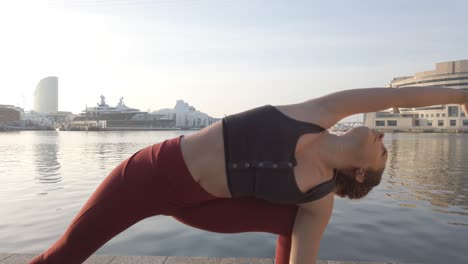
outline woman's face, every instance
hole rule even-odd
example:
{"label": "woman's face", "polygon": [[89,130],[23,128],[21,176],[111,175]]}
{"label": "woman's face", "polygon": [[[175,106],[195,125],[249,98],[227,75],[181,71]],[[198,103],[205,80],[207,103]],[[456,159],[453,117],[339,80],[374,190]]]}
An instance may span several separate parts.
{"label": "woman's face", "polygon": [[356,157],[359,163],[356,167],[360,167],[368,170],[372,170],[376,171],[384,168],[386,164],[388,156],[387,151],[383,143],[384,133],[377,130],[368,128],[369,127],[362,126],[356,127],[349,130],[343,135],[354,144],[355,150],[352,155],[356,155]]}

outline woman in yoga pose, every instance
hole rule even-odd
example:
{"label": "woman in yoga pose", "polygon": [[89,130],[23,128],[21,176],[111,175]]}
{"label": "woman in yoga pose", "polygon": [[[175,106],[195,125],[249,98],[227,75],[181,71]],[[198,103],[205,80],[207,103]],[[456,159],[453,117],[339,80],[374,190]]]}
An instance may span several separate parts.
{"label": "woman in yoga pose", "polygon": [[275,262],[279,264],[304,264],[315,263],[318,252],[320,240],[332,213],[334,194],[352,199],[362,198],[375,186],[379,184],[387,159],[387,150],[382,142],[384,133],[365,127],[356,127],[340,136],[328,133],[327,129],[345,117],[359,113],[373,112],[394,107],[418,107],[443,104],[460,104],[466,113],[467,91],[437,87],[407,87],[403,88],[372,88],[345,90],[295,104],[274,106],[266,105],[228,116],[217,122],[195,133],[166,140],[139,150],[112,170],[77,214],[63,235],[46,251],[32,260],[31,264],[81,263],[110,239],[142,219],[157,215],[171,216],[188,225],[210,231],[226,233],[249,232],[267,232],[278,234]]}

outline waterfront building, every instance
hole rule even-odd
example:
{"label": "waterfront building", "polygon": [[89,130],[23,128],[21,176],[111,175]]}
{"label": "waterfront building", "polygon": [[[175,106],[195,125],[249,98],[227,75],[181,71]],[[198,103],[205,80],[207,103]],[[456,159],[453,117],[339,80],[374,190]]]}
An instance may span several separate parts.
{"label": "waterfront building", "polygon": [[37,112],[44,113],[58,113],[58,77],[47,77],[41,80],[40,80],[34,92],[34,103],[33,110]]}
{"label": "waterfront building", "polygon": [[[415,108],[395,108],[388,110],[364,114],[364,125],[370,127],[386,131],[404,131],[427,132],[468,132],[468,119],[465,115],[460,106],[455,104],[450,104],[446,105],[439,105]],[[411,86],[440,86],[459,89],[468,90],[468,60],[461,60],[436,63],[436,69],[417,73],[413,76],[396,77],[386,86],[390,89],[396,89]]]}
{"label": "waterfront building", "polygon": [[175,126],[181,129],[200,129],[208,126],[215,122],[221,120],[218,118],[211,118],[208,114],[200,112],[183,100],[177,100],[175,105],[173,109],[167,108],[158,110],[153,112],[153,114],[159,114],[174,115],[176,119],[175,122]]}
{"label": "waterfront building", "polygon": [[0,105],[0,124],[4,124],[18,122],[23,119],[24,111],[22,108],[13,106],[14,105]]}
{"label": "waterfront building", "polygon": [[49,117],[53,119],[55,123],[64,124],[72,122],[76,115],[71,112],[65,111],[59,111],[56,113],[52,113],[48,114]]}
{"label": "waterfront building", "polygon": [[0,105],[0,130],[7,129],[19,130],[44,128],[49,129],[53,128],[54,120],[50,115],[32,110],[30,111],[24,111],[22,108],[11,105]]}
{"label": "waterfront building", "polygon": [[54,120],[50,115],[32,110],[30,111],[25,112],[24,119],[23,119],[25,126],[34,126],[49,127],[53,127],[54,123]]}

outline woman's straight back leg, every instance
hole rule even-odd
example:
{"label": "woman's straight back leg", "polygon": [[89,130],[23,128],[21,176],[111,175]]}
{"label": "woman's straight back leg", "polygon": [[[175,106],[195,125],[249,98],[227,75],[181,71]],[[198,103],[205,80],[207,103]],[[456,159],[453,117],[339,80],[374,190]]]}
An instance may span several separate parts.
{"label": "woman's straight back leg", "polygon": [[148,217],[161,214],[169,215],[181,206],[191,205],[208,200],[214,197],[197,189],[181,198],[176,183],[185,186],[197,187],[189,174],[180,152],[179,138],[173,138],[142,149],[137,152],[114,168],[99,186],[74,218],[65,232],[50,248],[30,262],[31,264],[48,263],[46,264],[65,263],[70,264],[81,263],[108,241],[115,236],[136,223]]}

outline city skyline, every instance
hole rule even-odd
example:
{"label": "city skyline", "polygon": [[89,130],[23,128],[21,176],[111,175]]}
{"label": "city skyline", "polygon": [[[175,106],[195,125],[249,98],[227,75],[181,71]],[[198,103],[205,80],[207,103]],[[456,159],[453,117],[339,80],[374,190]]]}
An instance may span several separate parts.
{"label": "city skyline", "polygon": [[397,1],[378,3],[371,1],[352,3],[344,1],[330,1],[326,3],[299,1],[293,5],[278,1],[135,1],[111,0],[107,1],[85,0],[70,2],[54,0],[22,1],[0,2],[0,30],[4,36],[0,46],[0,84],[0,104],[10,104],[31,109],[34,89],[40,80],[48,76],[57,76],[59,80],[59,110],[78,113],[88,105],[95,105],[100,95],[104,94],[112,106],[122,95],[129,106],[143,110],[151,109],[172,108],[180,98],[197,109],[214,117],[221,117],[265,104],[278,105],[296,103],[344,89],[385,86],[394,78],[432,69],[437,62],[467,59],[468,33],[461,25],[468,24],[464,11],[468,9],[468,3],[461,1]]}

